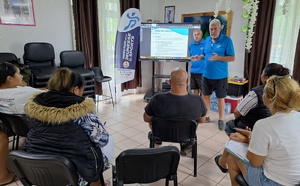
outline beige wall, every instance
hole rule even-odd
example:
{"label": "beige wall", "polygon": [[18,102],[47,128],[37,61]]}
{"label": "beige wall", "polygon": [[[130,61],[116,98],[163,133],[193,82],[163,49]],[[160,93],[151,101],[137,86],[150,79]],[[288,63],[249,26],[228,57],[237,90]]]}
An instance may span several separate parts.
{"label": "beige wall", "polygon": [[54,46],[56,58],[56,64],[60,63],[59,57],[59,53],[64,50],[69,50],[73,48],[72,36],[71,21],[71,8],[69,0],[33,0],[36,24],[36,26],[24,26],[4,25],[0,25],[0,52],[10,52],[15,53],[17,57],[22,58],[24,49],[24,45],[28,42],[49,42]]}
{"label": "beige wall", "polygon": [[[64,50],[73,49],[71,18],[71,8],[69,0],[33,0],[36,22],[36,26],[22,26],[0,25],[0,52],[13,52],[20,58],[22,58],[24,44],[28,42],[39,41],[51,43],[54,46],[56,55],[56,63],[60,64],[59,53]],[[215,7],[216,0],[145,0],[140,0],[140,8],[142,16],[142,20],[145,21],[148,19],[163,21],[164,15],[164,6],[175,6],[175,22],[181,22],[181,14],[207,12],[213,12]],[[230,76],[238,75],[239,76],[243,76],[243,71],[245,35],[240,31],[241,24],[247,22],[241,16],[243,4],[242,0],[234,0],[231,4],[231,8],[233,12],[231,35],[234,45],[236,54],[236,58],[235,62],[229,64],[229,72]],[[151,87],[151,83],[152,67],[151,62],[142,62],[142,68],[143,86],[140,91],[148,91]],[[161,72],[167,74],[177,66],[185,67],[185,63],[162,63]],[[221,10],[225,10],[225,8],[221,6]]]}
{"label": "beige wall", "polygon": [[[140,9],[142,17],[142,21],[146,21],[147,19],[158,20],[163,23],[164,17],[164,6],[175,6],[175,22],[181,22],[181,15],[184,14],[194,13],[209,12],[214,12],[215,8],[216,0],[153,0],[140,0]],[[229,64],[229,76],[239,76],[243,77],[244,63],[244,56],[245,48],[244,50],[245,42],[245,34],[241,32],[241,25],[247,22],[241,16],[243,8],[243,0],[233,0],[231,4],[231,9],[233,13],[231,28],[231,33],[230,37],[232,38],[235,49],[235,53],[236,57],[235,62]],[[150,63],[142,62],[143,86],[143,90],[149,88],[150,90],[151,82],[149,82],[151,75],[151,68]],[[171,70],[177,66],[185,67],[185,65],[178,63],[163,63],[163,73],[168,74]],[[225,6],[223,4],[219,9],[225,11]],[[146,79],[143,78],[146,77]]]}

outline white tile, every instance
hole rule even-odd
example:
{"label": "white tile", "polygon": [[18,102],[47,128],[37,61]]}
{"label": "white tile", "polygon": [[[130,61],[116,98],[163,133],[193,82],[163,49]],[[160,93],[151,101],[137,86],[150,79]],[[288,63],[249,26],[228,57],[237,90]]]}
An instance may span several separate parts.
{"label": "white tile", "polygon": [[129,119],[121,123],[124,123],[129,126],[131,127],[141,123],[140,121],[132,118],[130,119]]}
{"label": "white tile", "polygon": [[141,144],[131,139],[127,139],[125,140],[124,140],[120,142],[115,144],[115,146],[122,150],[130,149],[132,148],[136,148],[136,147],[141,145]]}
{"label": "white tile", "polygon": [[201,145],[198,145],[197,154],[198,157],[206,161],[210,159],[210,158],[215,156],[218,152],[219,151],[212,150]]}
{"label": "white tile", "polygon": [[131,137],[132,140],[137,141],[142,144],[147,143],[148,141],[148,145],[150,143],[148,138],[148,134],[146,133],[140,133],[136,135]]}
{"label": "white tile", "polygon": [[179,183],[183,186],[216,186],[217,184],[217,182],[215,182],[203,176],[198,174],[197,177],[190,176],[181,182]]}
{"label": "white tile", "polygon": [[227,175],[223,173],[218,169],[217,165],[210,162],[206,162],[204,165],[199,168],[198,174],[199,174],[209,179],[214,181],[214,182],[218,183]]}
{"label": "white tile", "polygon": [[219,184],[223,186],[227,186],[231,185],[230,177],[228,173],[219,183]]}
{"label": "white tile", "polygon": [[117,121],[125,123],[123,122],[132,118],[128,117],[130,116],[122,115],[116,115],[118,116],[114,116],[113,119],[117,120]]}
{"label": "white tile", "polygon": [[[189,156],[181,156],[177,172],[179,185],[182,186],[226,186],[231,185],[229,175],[221,172],[215,164],[214,159],[215,156],[222,153],[224,145],[228,140],[228,138],[224,131],[220,131],[217,125],[218,117],[218,113],[214,112],[210,112],[211,122],[206,124],[199,124],[197,131],[197,163],[197,177],[193,177],[193,159]],[[115,158],[124,150],[132,148],[149,148],[148,132],[150,131],[148,124],[143,119],[144,108],[147,104],[143,99],[144,94],[136,94],[132,95],[127,95],[120,98],[114,108],[111,104],[106,104],[99,101],[97,114],[102,122],[106,121],[107,123],[105,127],[109,133],[115,138],[114,157]],[[163,179],[157,182],[149,184],[128,184],[128,186],[165,186],[165,180]],[[112,182],[111,168],[104,172],[104,179]],[[228,115],[225,115],[224,122],[234,118],[232,113]],[[179,148],[179,144],[163,142],[162,146],[172,145]],[[20,180],[9,185],[11,186],[21,186]],[[168,185],[173,185],[172,180]],[[112,164],[116,163],[114,158]],[[161,145],[155,145],[158,147]]]}
{"label": "white tile", "polygon": [[114,139],[114,142],[117,143],[126,139],[127,139],[127,137],[119,133],[116,133],[112,134],[112,135]]}
{"label": "white tile", "polygon": [[224,148],[224,143],[219,142],[213,139],[209,139],[207,140],[200,145],[202,146],[215,151],[219,151]]}
{"label": "white tile", "polygon": [[119,124],[108,127],[106,128],[109,128],[115,131],[120,132],[128,128],[129,128],[129,126],[123,123],[119,123]]}
{"label": "white tile", "polygon": [[132,127],[129,127],[129,128],[122,130],[122,134],[130,138],[131,137],[132,137],[142,132]]}

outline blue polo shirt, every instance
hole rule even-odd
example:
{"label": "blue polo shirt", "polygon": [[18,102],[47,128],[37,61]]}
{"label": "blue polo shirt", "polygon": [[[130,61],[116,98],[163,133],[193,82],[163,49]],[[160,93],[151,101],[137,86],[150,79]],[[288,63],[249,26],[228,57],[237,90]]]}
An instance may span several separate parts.
{"label": "blue polo shirt", "polygon": [[[205,44],[205,40],[203,39],[197,44],[194,40],[194,42],[190,44],[189,49],[190,56],[193,56],[203,54],[203,52]],[[199,74],[203,74],[205,70],[205,65],[204,60],[200,60],[196,61],[191,61],[191,65],[190,72],[192,73]]]}
{"label": "blue polo shirt", "polygon": [[212,39],[210,35],[207,39],[206,37],[206,39],[204,51],[205,59],[205,65],[207,70],[205,71],[203,75],[205,78],[212,79],[220,79],[227,78],[228,76],[228,62],[218,61],[210,61],[209,58],[215,54],[212,53],[216,53],[220,56],[235,56],[234,47],[231,38],[221,33],[219,38],[218,39],[215,43],[212,43]]}

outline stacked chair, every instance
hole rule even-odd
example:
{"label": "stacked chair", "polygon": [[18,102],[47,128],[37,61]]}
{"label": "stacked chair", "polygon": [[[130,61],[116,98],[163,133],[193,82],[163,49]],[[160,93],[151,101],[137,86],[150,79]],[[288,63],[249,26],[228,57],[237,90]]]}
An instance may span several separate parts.
{"label": "stacked chair", "polygon": [[24,61],[24,64],[28,65],[31,71],[31,75],[30,84],[33,87],[38,88],[42,88],[47,86],[47,83],[49,79],[53,73],[57,68],[55,64],[55,54],[53,46],[49,43],[41,42],[33,42],[25,44],[24,49],[24,53],[23,57]]}
{"label": "stacked chair", "polygon": [[69,50],[67,51],[62,51],[60,54],[60,58],[61,62],[60,63],[60,67],[67,67],[81,75],[84,78],[85,86],[83,94],[83,96],[92,96],[92,98],[95,94],[94,76],[95,76],[94,72],[86,68],[84,68],[85,63],[86,65],[85,57],[83,53],[84,52],[73,50]]}
{"label": "stacked chair", "polygon": [[1,52],[0,55],[0,63],[6,62],[17,61],[18,61],[18,59],[16,55],[12,53],[6,52]]}
{"label": "stacked chair", "polygon": [[7,62],[11,63],[19,67],[20,71],[20,72],[23,76],[23,80],[27,83],[29,83],[31,74],[30,68],[29,70],[28,65],[25,65],[20,63],[20,59],[18,58],[17,57],[14,53],[5,52],[1,52],[0,55],[0,63]]}

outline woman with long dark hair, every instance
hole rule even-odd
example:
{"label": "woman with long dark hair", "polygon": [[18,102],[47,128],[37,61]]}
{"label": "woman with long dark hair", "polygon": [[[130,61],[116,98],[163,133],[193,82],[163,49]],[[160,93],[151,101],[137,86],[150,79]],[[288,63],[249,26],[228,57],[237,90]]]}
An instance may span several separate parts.
{"label": "woman with long dark hair", "polygon": [[[29,97],[36,93],[40,93],[44,91],[26,86],[26,83],[25,83],[18,67],[12,64],[7,62],[0,63],[0,112],[8,114],[24,114],[24,107]],[[0,120],[0,185],[8,184],[14,180],[15,174],[8,172],[7,167],[7,156],[9,149],[9,141],[8,137],[15,135],[12,130],[9,124],[3,123]]]}

